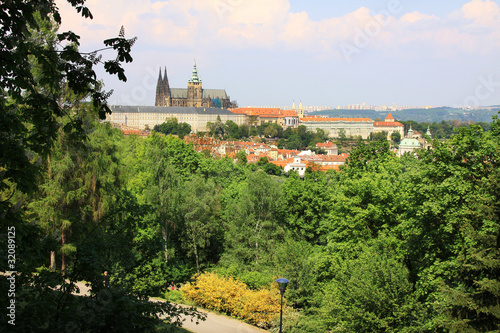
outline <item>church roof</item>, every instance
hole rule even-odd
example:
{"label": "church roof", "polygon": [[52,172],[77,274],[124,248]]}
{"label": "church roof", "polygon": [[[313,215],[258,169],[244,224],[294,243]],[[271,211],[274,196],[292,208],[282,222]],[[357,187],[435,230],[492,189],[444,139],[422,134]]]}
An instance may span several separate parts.
{"label": "church roof", "polygon": [[194,63],[194,65],[191,78],[187,81],[190,82],[201,82],[201,80],[198,76],[196,65],[196,63]]}
{"label": "church roof", "polygon": [[[223,89],[203,89],[203,98],[224,99],[228,99],[227,92]],[[187,98],[188,96],[188,89],[186,88],[171,88],[170,90],[172,99],[173,98]]]}
{"label": "church roof", "polygon": [[214,98],[224,99],[228,99],[228,97],[226,91],[223,89],[203,89],[203,98],[209,98],[216,99]]}
{"label": "church roof", "polygon": [[172,107],[150,106],[138,106],[116,105],[111,105],[110,108],[112,112],[117,113],[153,113],[176,114],[206,114],[229,115],[234,115],[231,111],[221,108],[214,108],[192,107]]}
{"label": "church roof", "polygon": [[410,138],[404,138],[400,143],[400,147],[403,146],[408,147],[406,146],[415,147],[421,147],[421,143],[416,139]]}
{"label": "church roof", "polygon": [[294,110],[281,110],[281,114],[285,117],[298,117],[297,112]]}
{"label": "church roof", "polygon": [[188,92],[187,88],[171,88],[170,90],[172,99],[173,98],[187,98],[187,92]]}

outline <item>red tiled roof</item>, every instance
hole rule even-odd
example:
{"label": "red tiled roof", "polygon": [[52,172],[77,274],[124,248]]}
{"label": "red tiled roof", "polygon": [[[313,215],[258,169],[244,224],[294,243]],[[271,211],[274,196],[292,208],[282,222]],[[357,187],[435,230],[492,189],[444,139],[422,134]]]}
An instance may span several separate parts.
{"label": "red tiled roof", "polygon": [[229,109],[231,112],[239,114],[245,114],[249,116],[272,117],[298,117],[297,113],[293,110],[281,110],[278,108],[239,108],[235,109]]}
{"label": "red tiled roof", "polygon": [[268,162],[276,165],[282,168],[283,168],[290,162],[284,161],[270,161]]}
{"label": "red tiled roof", "polygon": [[332,148],[337,147],[333,142],[329,141],[327,142],[322,143],[318,143],[317,142],[316,147]]}
{"label": "red tiled roof", "polygon": [[250,116],[252,115],[275,114],[279,115],[280,108],[238,108],[236,109],[229,109],[231,112],[236,113],[241,113],[246,114]]}
{"label": "red tiled roof", "polygon": [[356,122],[372,122],[372,120],[368,118],[331,118],[312,116],[307,116],[303,118],[302,117],[302,122],[333,122],[337,121]]}
{"label": "red tiled roof", "polygon": [[373,123],[374,126],[385,127],[404,127],[404,125],[398,122],[392,122],[378,121]]}
{"label": "red tiled roof", "polygon": [[388,120],[394,120],[394,119],[391,113],[389,113],[385,119]]}
{"label": "red tiled roof", "polygon": [[281,110],[281,114],[286,117],[298,117],[297,113],[295,112],[297,111],[291,110]]}
{"label": "red tiled roof", "polygon": [[345,162],[345,160],[349,157],[345,155],[316,155],[318,156],[322,156],[322,161],[325,162]]}

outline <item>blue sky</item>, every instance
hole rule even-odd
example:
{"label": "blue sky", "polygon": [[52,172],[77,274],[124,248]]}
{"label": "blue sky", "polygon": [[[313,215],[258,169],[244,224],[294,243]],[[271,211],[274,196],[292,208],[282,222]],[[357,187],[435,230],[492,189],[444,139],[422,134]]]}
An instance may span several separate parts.
{"label": "blue sky", "polygon": [[500,105],[500,1],[486,0],[365,0],[175,0],[161,1],[139,0],[88,0],[87,4],[94,16],[94,20],[84,20],[65,4],[60,2],[64,30],[72,30],[81,36],[81,50],[86,51],[102,47],[102,40],[116,35],[123,24],[128,37],[138,36],[138,40],[132,51],[134,62],[125,66],[128,81],[123,83],[100,72],[107,89],[114,89],[110,104],[153,105],[159,67],[167,67],[171,87],[186,88],[195,57],[204,88],[223,89],[241,106],[282,106],[301,101],[306,105],[341,106],[351,104],[434,106]]}

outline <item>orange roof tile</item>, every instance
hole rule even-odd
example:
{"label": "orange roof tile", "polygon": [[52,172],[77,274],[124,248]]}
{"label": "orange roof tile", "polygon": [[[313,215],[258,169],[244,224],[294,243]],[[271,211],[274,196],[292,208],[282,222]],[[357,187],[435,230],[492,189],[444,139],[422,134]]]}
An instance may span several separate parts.
{"label": "orange roof tile", "polygon": [[289,117],[298,117],[297,113],[295,112],[297,111],[291,110],[281,110],[281,114],[284,116]]}
{"label": "orange roof tile", "polygon": [[378,121],[373,123],[374,126],[385,127],[404,127],[404,125],[398,122],[392,122]]}
{"label": "orange roof tile", "polygon": [[330,141],[322,143],[318,143],[317,142],[316,147],[321,147],[330,148],[337,147],[337,145]]}
{"label": "orange roof tile", "polygon": [[290,162],[284,161],[270,161],[268,162],[276,165],[282,168],[283,168]]}
{"label": "orange roof tile", "polygon": [[339,121],[354,122],[372,122],[372,120],[368,118],[331,118],[312,116],[308,116],[303,118],[302,117],[302,122],[335,122]]}

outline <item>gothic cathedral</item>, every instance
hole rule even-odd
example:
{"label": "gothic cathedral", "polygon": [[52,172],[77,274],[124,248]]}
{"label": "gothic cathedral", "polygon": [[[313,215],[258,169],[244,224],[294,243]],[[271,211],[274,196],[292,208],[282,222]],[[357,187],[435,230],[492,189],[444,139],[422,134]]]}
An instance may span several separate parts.
{"label": "gothic cathedral", "polygon": [[176,107],[202,107],[231,108],[237,107],[234,102],[231,102],[229,97],[224,89],[203,89],[201,80],[198,76],[197,68],[195,62],[191,78],[188,81],[188,88],[170,88],[169,86],[166,68],[162,79],[161,68],[159,75],[156,91],[156,97],[155,106]]}

